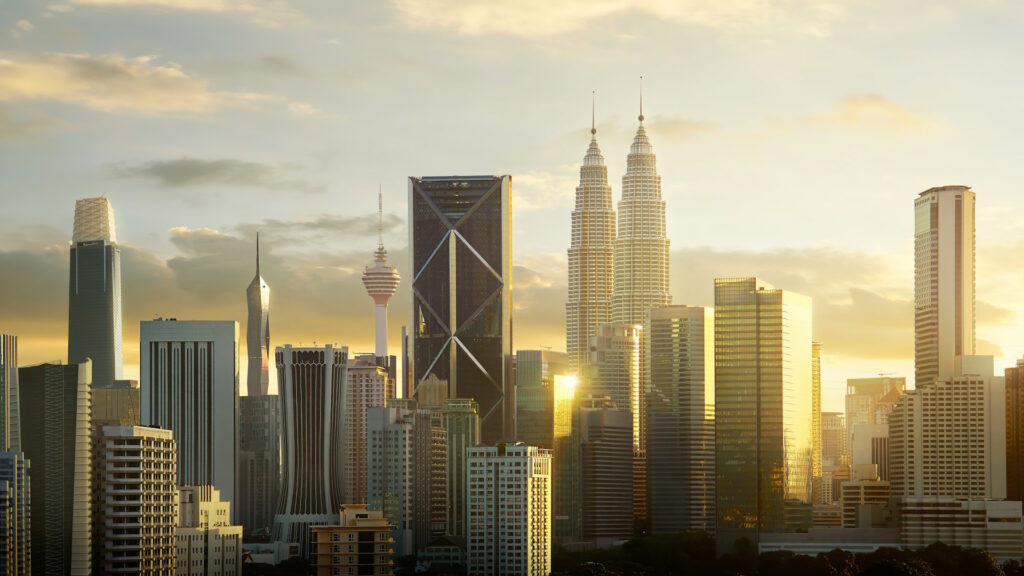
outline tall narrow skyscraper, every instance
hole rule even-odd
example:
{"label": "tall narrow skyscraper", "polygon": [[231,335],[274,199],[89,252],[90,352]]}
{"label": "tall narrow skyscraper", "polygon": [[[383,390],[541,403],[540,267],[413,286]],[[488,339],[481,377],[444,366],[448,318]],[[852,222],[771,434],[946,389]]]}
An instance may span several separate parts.
{"label": "tall narrow skyscraper", "polygon": [[247,290],[248,321],[246,326],[247,338],[248,369],[247,376],[247,392],[249,396],[259,396],[268,394],[269,378],[269,354],[270,346],[269,309],[270,289],[260,273],[259,237],[257,233],[256,246],[256,274]]}
{"label": "tall narrow skyscraper", "polygon": [[387,263],[387,252],[383,245],[383,225],[382,196],[379,191],[378,198],[378,247],[375,253],[375,262],[373,266],[365,269],[362,278],[363,283],[368,293],[375,302],[375,356],[379,358],[387,358],[387,308],[389,300],[394,294],[400,281],[400,277],[395,267]]}
{"label": "tall narrow skyscraper", "polygon": [[17,336],[0,333],[0,451],[21,451],[19,405],[18,399],[19,389],[17,351]]}
{"label": "tall narrow skyscraper", "polygon": [[580,169],[580,181],[576,189],[575,206],[572,215],[571,244],[568,250],[568,300],[566,304],[566,347],[571,369],[578,370],[588,359],[590,339],[595,336],[600,325],[610,322],[612,317],[611,304],[613,288],[613,258],[616,233],[615,214],[612,201],[612,191],[607,178],[607,169],[596,139],[596,130],[592,118],[591,141]]}
{"label": "tall narrow skyscraper", "polygon": [[954,361],[957,356],[969,356],[975,354],[975,194],[968,186],[942,186],[921,192],[915,202],[915,387],[930,386],[937,378],[948,378],[954,376]]}
{"label": "tall narrow skyscraper", "polygon": [[115,379],[123,379],[121,277],[120,252],[116,238],[113,208],[106,197],[81,199],[76,202],[73,236],[70,252],[70,269],[68,327],[68,364],[77,364],[92,359],[93,384],[99,388],[111,385]]}
{"label": "tall narrow skyscraper", "polygon": [[731,552],[736,541],[744,537],[756,545],[760,532],[780,532],[809,527],[810,521],[812,458],[812,386],[811,301],[808,297],[775,288],[757,278],[715,279],[715,387],[716,439],[716,540],[719,552]]}
{"label": "tall narrow skyscraper", "polygon": [[411,367],[414,389],[418,398],[421,383],[433,381],[446,384],[449,398],[474,399],[480,407],[482,443],[493,444],[512,435],[514,414],[512,371],[512,278],[510,176],[452,176],[409,179],[410,244],[414,277],[412,284],[412,342]]}
{"label": "tall narrow skyscraper", "polygon": [[627,159],[627,169],[622,181],[622,197],[618,207],[618,228],[614,243],[614,288],[612,296],[612,322],[642,325],[648,310],[653,307],[668,305],[671,301],[669,290],[669,242],[666,236],[665,203],[661,195],[661,181],[656,169],[656,158],[644,127],[644,118],[641,98],[639,125]]}

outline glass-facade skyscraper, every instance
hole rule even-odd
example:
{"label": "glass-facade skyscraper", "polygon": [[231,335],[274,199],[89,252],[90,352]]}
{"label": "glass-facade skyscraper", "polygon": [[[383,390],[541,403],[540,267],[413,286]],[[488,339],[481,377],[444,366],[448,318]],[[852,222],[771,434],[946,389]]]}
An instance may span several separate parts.
{"label": "glass-facade skyscraper", "polygon": [[743,537],[756,545],[759,532],[781,532],[796,526],[811,504],[812,446],[812,392],[811,299],[805,296],[775,288],[757,278],[715,279],[715,402],[716,424],[716,539],[720,552],[731,552],[736,541]]}
{"label": "glass-facade skyscraper", "polygon": [[409,178],[410,244],[412,255],[412,348],[410,363],[414,392],[418,399],[420,383],[433,381],[447,384],[448,398],[474,399],[480,407],[482,443],[493,444],[513,434],[512,331],[510,176],[454,176]]}
{"label": "glass-facade skyscraper", "polygon": [[0,333],[0,451],[21,451],[19,407],[19,391],[17,343],[17,336]]}
{"label": "glass-facade skyscraper", "polygon": [[114,380],[123,379],[121,277],[120,250],[117,244],[112,206],[106,197],[81,199],[76,202],[73,236],[70,252],[69,308],[68,315],[68,364],[82,363],[87,358],[92,360],[93,384],[99,387],[111,386]]}

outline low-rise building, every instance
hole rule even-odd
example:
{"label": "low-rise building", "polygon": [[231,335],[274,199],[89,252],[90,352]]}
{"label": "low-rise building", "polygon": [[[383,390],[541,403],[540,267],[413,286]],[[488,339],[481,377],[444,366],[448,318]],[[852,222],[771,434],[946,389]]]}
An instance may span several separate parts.
{"label": "low-rise building", "polygon": [[379,510],[368,510],[365,504],[344,504],[339,512],[340,524],[333,526],[313,526],[311,558],[317,576],[383,576],[392,574],[394,550],[391,532],[393,527]]}
{"label": "low-rise building", "polygon": [[889,528],[812,528],[804,533],[763,533],[759,534],[758,553],[781,551],[788,551],[798,554],[813,556],[838,549],[857,554],[867,554],[882,548],[901,549],[900,534],[898,530]]}
{"label": "low-rise building", "polygon": [[242,526],[230,524],[230,502],[220,500],[220,491],[208,485],[196,487],[181,487],[179,494],[179,523],[177,533],[177,551],[176,574],[180,576],[234,576],[242,573]]}
{"label": "low-rise building", "polygon": [[852,480],[843,482],[841,489],[842,524],[843,528],[871,527],[865,524],[868,520],[864,507],[876,507],[883,508],[888,505],[890,495],[889,482],[879,479],[877,466],[873,464],[862,464],[854,467]]}
{"label": "low-rise building", "polygon": [[946,497],[912,497],[901,500],[901,542],[905,549],[920,549],[938,541],[948,545],[982,549],[990,553],[997,561],[1020,560],[1024,553],[1024,528],[1021,502],[1007,501],[958,500]]}

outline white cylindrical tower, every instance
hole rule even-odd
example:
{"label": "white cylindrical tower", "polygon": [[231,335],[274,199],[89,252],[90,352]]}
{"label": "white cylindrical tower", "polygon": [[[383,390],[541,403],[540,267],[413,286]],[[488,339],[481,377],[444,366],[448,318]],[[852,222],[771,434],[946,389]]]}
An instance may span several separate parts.
{"label": "white cylindrical tower", "polygon": [[387,357],[387,306],[390,299],[394,294],[400,281],[400,277],[395,267],[387,263],[387,252],[383,246],[382,235],[382,198],[379,191],[378,198],[378,226],[379,244],[375,254],[375,261],[374,265],[365,269],[362,279],[365,287],[375,304],[375,357]]}

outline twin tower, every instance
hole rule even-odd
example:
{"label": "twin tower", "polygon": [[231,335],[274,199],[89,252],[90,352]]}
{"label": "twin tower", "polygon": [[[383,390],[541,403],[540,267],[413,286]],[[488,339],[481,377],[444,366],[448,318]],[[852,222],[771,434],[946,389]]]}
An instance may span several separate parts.
{"label": "twin tower", "polygon": [[608,323],[643,324],[647,311],[654,307],[668,305],[671,300],[669,289],[669,242],[666,236],[665,203],[661,194],[661,180],[656,169],[656,158],[646,132],[641,99],[639,124],[627,158],[627,168],[622,180],[622,195],[618,207],[618,230],[606,166],[596,139],[596,129],[592,123],[592,138],[581,168],[572,217],[571,243],[568,252],[568,300],[566,307],[567,352],[574,371],[587,363],[590,339],[595,336],[600,325]]}

